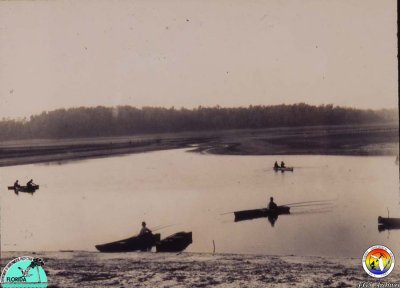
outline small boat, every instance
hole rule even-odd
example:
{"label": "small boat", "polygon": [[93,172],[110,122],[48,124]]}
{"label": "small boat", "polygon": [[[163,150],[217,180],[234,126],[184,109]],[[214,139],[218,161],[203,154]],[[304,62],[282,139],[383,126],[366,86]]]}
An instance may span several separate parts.
{"label": "small boat", "polygon": [[101,252],[122,252],[143,251],[149,251],[152,247],[156,245],[157,242],[160,242],[160,234],[155,234],[148,233],[136,236],[121,240],[109,243],[94,246]]}
{"label": "small boat", "polygon": [[400,218],[387,218],[379,216],[378,219],[378,230],[380,231],[396,229],[400,229]]}
{"label": "small boat", "polygon": [[13,190],[17,192],[23,192],[32,193],[39,189],[39,185],[34,185],[30,187],[26,186],[17,186],[19,187],[12,186],[8,186],[8,190]]}
{"label": "small boat", "polygon": [[156,251],[159,252],[180,252],[186,249],[192,242],[192,232],[178,232],[156,243]]}
{"label": "small boat", "polygon": [[234,212],[235,218],[235,222],[246,220],[248,220],[265,217],[276,216],[284,214],[290,214],[290,207],[286,206],[278,206],[277,208],[272,210],[267,208],[256,209],[252,210],[248,210],[238,211]]}
{"label": "small boat", "polygon": [[274,171],[277,171],[275,172],[279,171],[283,172],[285,171],[289,171],[293,172],[294,168],[295,167],[273,167]]}

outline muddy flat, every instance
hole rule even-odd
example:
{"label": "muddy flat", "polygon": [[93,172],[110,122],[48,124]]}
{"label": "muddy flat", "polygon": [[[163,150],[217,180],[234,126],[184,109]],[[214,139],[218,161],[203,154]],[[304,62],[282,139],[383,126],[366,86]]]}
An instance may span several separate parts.
{"label": "muddy flat", "polygon": [[399,128],[397,124],[387,124],[385,125],[331,126],[323,126],[259,129],[176,133],[172,134],[139,135],[133,136],[105,138],[24,140],[4,142],[0,143],[0,166],[7,166],[24,164],[104,157],[108,156],[197,146],[191,150],[194,152],[236,155],[362,155],[399,155]]}

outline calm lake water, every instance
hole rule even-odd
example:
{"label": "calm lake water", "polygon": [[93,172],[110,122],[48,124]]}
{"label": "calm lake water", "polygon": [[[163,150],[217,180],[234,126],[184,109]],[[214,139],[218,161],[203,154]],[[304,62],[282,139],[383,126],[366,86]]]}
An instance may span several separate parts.
{"label": "calm lake water", "polygon": [[[400,217],[399,170],[392,157],[290,156],[226,156],[189,153],[184,149],[163,151],[57,164],[26,165],[1,168],[1,250],[33,251],[82,250],[95,250],[94,245],[122,239],[138,233],[143,219],[148,223],[149,228],[175,224],[159,231],[164,237],[179,231],[193,231],[193,244],[186,250],[193,252],[212,252],[214,239],[217,253],[254,253],[259,254],[341,256],[360,257],[369,246],[379,244],[388,246],[396,254],[400,252],[400,229],[378,233],[377,216],[387,216],[388,208],[392,217]],[[235,223],[233,214],[221,214],[238,210],[260,208],[266,205],[270,195],[280,204],[317,200],[333,199],[333,205],[327,207],[321,206],[292,208],[292,214],[280,216],[273,228],[266,218]],[[18,195],[5,189],[18,178],[22,184],[32,178],[42,187],[33,195],[22,193]],[[284,160],[288,166],[295,166],[294,172],[275,173],[271,168],[275,160]]]}

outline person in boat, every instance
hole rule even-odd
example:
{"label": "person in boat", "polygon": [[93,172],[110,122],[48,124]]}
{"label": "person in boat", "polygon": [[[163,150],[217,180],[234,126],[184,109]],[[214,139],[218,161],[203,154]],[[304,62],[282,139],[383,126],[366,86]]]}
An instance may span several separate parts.
{"label": "person in boat", "polygon": [[280,166],[281,168],[285,168],[285,164],[282,160]]}
{"label": "person in boat", "polygon": [[276,162],[275,160],[274,169],[278,169],[279,167],[277,160]]}
{"label": "person in boat", "polygon": [[142,227],[140,231],[139,235],[152,234],[152,231],[146,227],[146,223],[144,222],[142,222]]}
{"label": "person in boat", "polygon": [[273,197],[270,197],[270,202],[268,204],[268,206],[267,206],[269,210],[273,210],[277,209],[278,206],[277,205],[274,201]]}
{"label": "person in boat", "polygon": [[20,188],[19,181],[20,180],[16,180],[14,184],[14,189]]}
{"label": "person in boat", "polygon": [[26,184],[28,189],[31,188],[32,188],[36,185],[33,183],[33,179],[31,179],[31,180],[26,183],[28,184]]}

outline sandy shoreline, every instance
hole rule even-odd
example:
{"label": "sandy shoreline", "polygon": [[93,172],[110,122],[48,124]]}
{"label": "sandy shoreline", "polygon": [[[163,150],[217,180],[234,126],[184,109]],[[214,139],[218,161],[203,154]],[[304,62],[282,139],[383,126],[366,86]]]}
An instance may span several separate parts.
{"label": "sandy shoreline", "polygon": [[58,162],[81,159],[95,158],[134,153],[139,153],[169,149],[186,148],[197,145],[193,152],[232,155],[360,155],[364,156],[379,155],[399,155],[399,126],[391,124],[386,125],[348,126],[276,128],[257,130],[245,130],[210,132],[146,135],[126,137],[52,140],[37,140],[6,142],[0,143],[0,167],[35,163],[52,162]]}
{"label": "sandy shoreline", "polygon": [[[179,254],[171,253],[117,253],[113,254],[90,252],[39,252],[34,256],[44,258],[46,265],[45,269],[50,283],[50,287],[191,287],[355,287],[362,282],[378,282],[373,278],[367,275],[361,264],[361,259],[349,258],[289,256],[242,255],[234,254],[215,254],[183,253]],[[23,255],[30,255],[29,252],[2,252],[2,266],[13,258]],[[400,274],[398,264],[390,275],[383,282],[400,283]]]}

